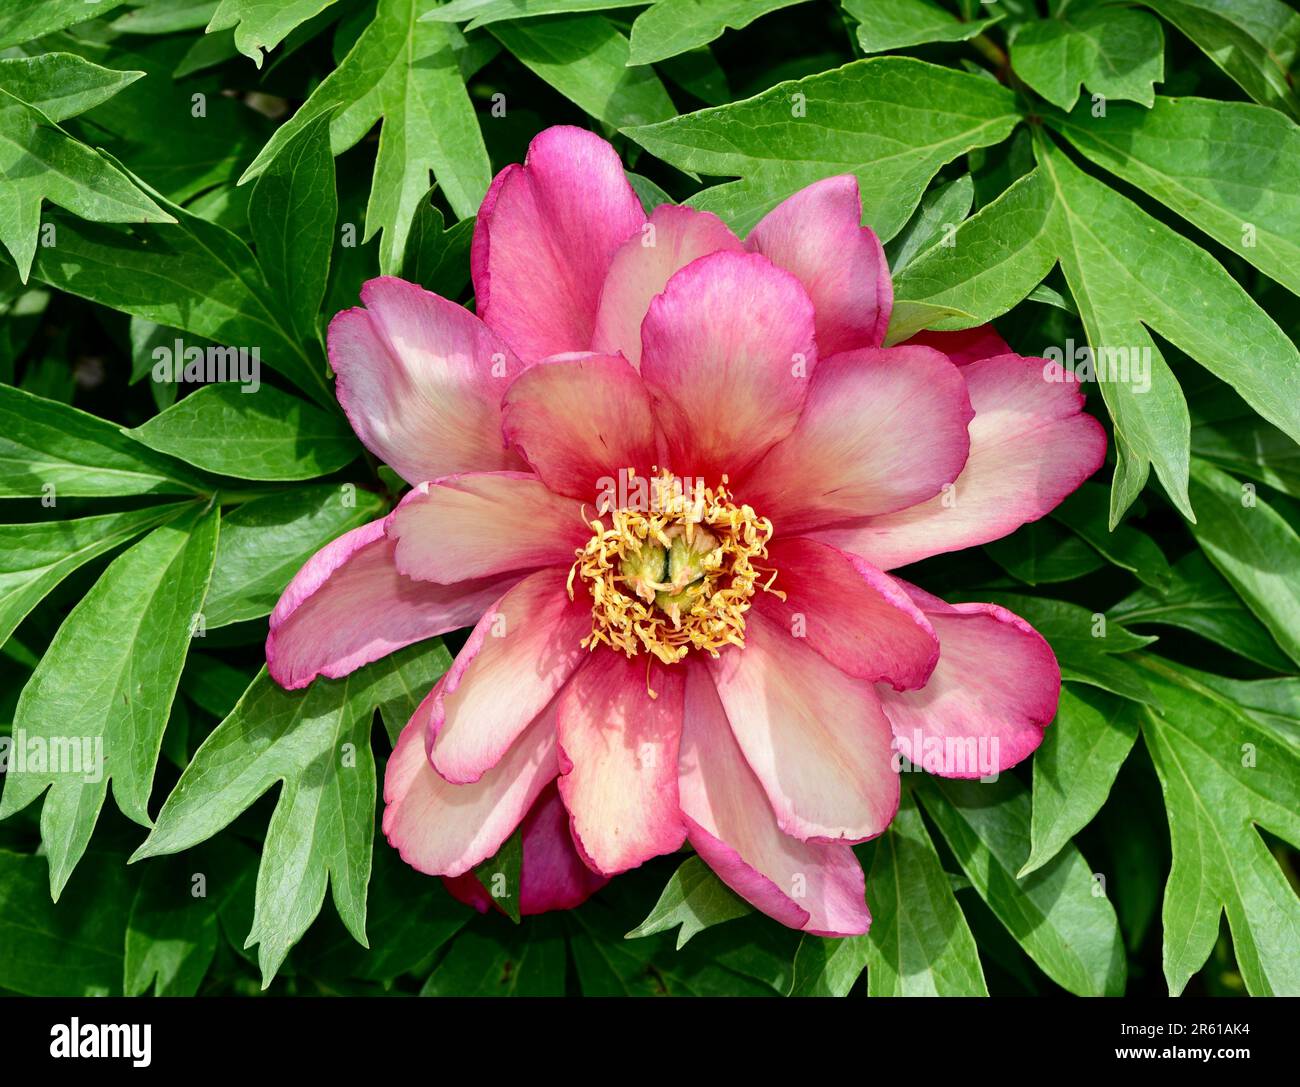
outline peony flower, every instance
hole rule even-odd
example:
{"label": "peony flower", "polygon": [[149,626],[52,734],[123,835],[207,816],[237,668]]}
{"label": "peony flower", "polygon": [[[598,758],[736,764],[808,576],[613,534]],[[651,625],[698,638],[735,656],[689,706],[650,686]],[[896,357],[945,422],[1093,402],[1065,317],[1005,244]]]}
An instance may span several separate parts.
{"label": "peony flower", "polygon": [[267,652],[270,674],[287,689],[346,673],[412,642],[475,623],[467,642],[403,731],[386,771],[384,833],[411,866],[448,879],[459,897],[487,906],[471,874],[523,822],[525,912],[578,904],[608,877],[689,844],[725,883],[759,909],[790,927],[825,935],[862,934],[871,922],[852,845],[883,833],[899,806],[898,750],[937,772],[969,777],[1010,767],[1034,751],[1057,708],[1061,676],[1051,648],[1027,623],[995,604],[947,604],[887,572],[926,557],[988,542],[1048,513],[1102,463],[1106,437],[1058,366],[1017,355],[988,328],[882,347],[893,296],[880,241],[863,226],[856,179],[835,176],[803,189],[769,212],[742,243],[715,215],[667,205],[646,216],[611,145],[583,130],[557,126],[534,139],[526,161],[497,175],[480,209],[471,250],[477,314],[396,278],[373,279],[328,331],[340,402],[363,443],[413,486],[390,516],[348,533],[315,555],[288,586],[272,617]]}

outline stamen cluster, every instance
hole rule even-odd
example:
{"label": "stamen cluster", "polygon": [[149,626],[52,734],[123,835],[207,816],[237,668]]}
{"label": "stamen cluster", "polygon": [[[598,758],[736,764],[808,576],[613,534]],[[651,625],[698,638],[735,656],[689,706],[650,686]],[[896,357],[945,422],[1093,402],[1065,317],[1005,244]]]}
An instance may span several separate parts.
{"label": "stamen cluster", "polygon": [[631,658],[644,651],[668,665],[681,661],[693,647],[716,657],[721,647],[744,645],[745,617],[756,589],[785,595],[772,587],[777,570],[755,565],[755,560],[765,559],[773,525],[747,505],[733,503],[725,475],[716,490],[698,483],[686,489],[667,469],[654,479],[649,511],[621,507],[589,522],[594,536],[578,551],[569,576],[569,596],[573,599],[575,578],[580,578],[592,597],[592,629],[581,644],[590,649],[604,643]]}

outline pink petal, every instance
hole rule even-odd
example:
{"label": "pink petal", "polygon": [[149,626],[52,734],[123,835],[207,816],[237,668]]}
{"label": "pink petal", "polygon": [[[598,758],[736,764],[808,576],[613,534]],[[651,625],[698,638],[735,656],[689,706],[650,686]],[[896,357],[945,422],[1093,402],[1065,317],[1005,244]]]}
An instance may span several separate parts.
{"label": "pink petal", "polygon": [[779,571],[774,587],[787,594],[784,602],[773,593],[759,592],[753,605],[792,636],[806,639],[807,644],[847,675],[873,682],[887,681],[897,689],[922,687],[930,675],[939,657],[939,643],[929,622],[892,578],[859,558],[809,538],[780,538],[769,546],[769,563]]}
{"label": "pink petal", "polygon": [[635,366],[641,358],[641,325],[653,297],[662,291],[673,274],[693,260],[720,250],[743,251],[743,246],[727,226],[713,214],[675,205],[661,205],[652,212],[648,225],[626,240],[613,257],[601,294],[592,345],[596,351],[619,352]]}
{"label": "pink petal", "polygon": [[[923,768],[947,777],[977,777],[1007,769],[1030,755],[1042,741],[1044,730],[1056,714],[1061,682],[1059,666],[1047,641],[1022,619],[1000,606],[984,603],[948,604],[900,581],[930,620],[940,637],[940,660],[924,690],[897,693],[881,688],[882,703],[891,722],[900,751]],[[947,740],[951,742],[951,752],[933,764],[927,757]]]}
{"label": "pink petal", "polygon": [[500,760],[523,730],[548,704],[589,652],[578,644],[591,628],[590,600],[569,601],[566,591],[566,569],[546,569],[527,576],[486,611],[424,709],[427,726],[426,742],[429,758],[440,774],[450,782],[461,784],[477,781]]}
{"label": "pink petal", "polygon": [[[638,866],[650,858],[678,850],[686,837],[678,812],[677,757],[681,729],[683,686],[679,667],[657,668],[648,673],[644,657],[632,660],[604,646],[593,653],[568,684],[559,699],[558,724],[561,775],[558,790],[572,818],[573,838],[593,870],[610,875]],[[649,697],[647,683],[653,683],[658,698]]]}
{"label": "pink petal", "polygon": [[474,872],[467,872],[455,877],[441,877],[444,887],[454,899],[484,915],[494,905],[494,901]]}
{"label": "pink petal", "polygon": [[816,360],[812,305],[797,279],[759,255],[719,252],[696,260],[672,276],[664,292],[654,298],[642,326],[642,374],[654,400],[656,414],[666,438],[670,466],[680,476],[702,476],[714,483],[725,472],[736,478],[776,442],[794,430]]}
{"label": "pink petal", "polygon": [[406,495],[385,522],[387,535],[396,542],[395,561],[399,571],[409,577],[443,584],[548,566],[568,566],[591,535],[579,502],[552,493],[542,482],[528,472],[464,473],[421,484]]}
{"label": "pink petal", "polygon": [[523,863],[520,905],[522,915],[575,908],[607,883],[608,878],[590,870],[576,848],[570,829],[570,816],[556,788],[548,787],[525,820],[523,830]]}
{"label": "pink petal", "polygon": [[862,347],[877,347],[883,342],[892,309],[892,282],[880,241],[870,228],[861,226],[862,210],[857,178],[850,174],[821,180],[800,190],[773,209],[756,225],[746,241],[747,248],[760,253],[798,277],[815,305],[817,349],[822,357]]}
{"label": "pink petal", "polygon": [[1015,353],[996,331],[990,323],[970,329],[950,332],[942,331],[922,331],[900,346],[918,345],[929,346],[943,353],[956,365],[962,366],[991,357]]}
{"label": "pink petal", "polygon": [[899,781],[892,768],[890,728],[873,685],[846,675],[801,640],[793,637],[758,610],[747,615],[745,648],[729,648],[708,664],[737,742],[764,789],[782,831],[799,839],[856,842],[880,835],[894,817],[899,799]]}
{"label": "pink petal", "polygon": [[517,456],[506,449],[500,433],[500,398],[521,365],[512,353],[476,316],[459,306],[402,279],[384,277],[368,281],[360,292],[365,307],[342,311],[331,321],[328,337],[330,363],[337,376],[338,399],[363,444],[411,484],[463,471],[490,471],[523,467]]}
{"label": "pink petal", "polygon": [[470,259],[478,312],[485,323],[505,339],[527,363],[564,352],[587,350],[591,345],[601,288],[614,253],[646,221],[641,205],[627,181],[617,153],[607,142],[590,132],[571,126],[554,126],[540,133],[531,143],[524,166],[509,166],[495,178],[477,217]]}
{"label": "pink petal", "polygon": [[384,520],[376,520],[344,534],[313,555],[288,585],[271,615],[266,654],[270,675],[285,689],[303,688],[319,675],[337,679],[406,645],[473,623],[515,580],[508,576],[441,586],[411,580],[399,573],[394,562],[394,543],[384,535]]}
{"label": "pink petal", "polygon": [[768,452],[737,493],[786,534],[841,520],[894,512],[930,498],[958,476],[971,448],[967,430],[973,414],[963,373],[935,350],[920,347],[865,349],[821,359],[811,380],[807,403],[793,433]]}
{"label": "pink petal", "polygon": [[849,845],[799,841],[780,831],[764,792],[737,745],[707,670],[691,664],[687,670],[684,726],[679,760],[681,805],[691,844],[725,884],[760,910],[789,927],[824,935],[852,935],[867,932],[871,919],[865,902],[863,874]]}
{"label": "pink petal", "polygon": [[383,833],[407,863],[424,874],[458,876],[494,855],[519,824],[540,793],[557,774],[554,706],[535,718],[496,765],[473,784],[450,784],[428,763],[424,748],[425,718],[439,688],[435,687],[403,730],[385,771]]}
{"label": "pink petal", "polygon": [[648,393],[633,366],[618,356],[583,354],[547,360],[530,367],[507,389],[502,406],[504,436],[552,490],[594,504],[605,480],[612,481],[621,469],[631,468],[648,477],[656,461],[655,426]]}
{"label": "pink petal", "polygon": [[810,535],[862,556],[883,569],[892,569],[933,555],[994,541],[1049,513],[1103,463],[1107,436],[1095,418],[1082,413],[1083,395],[1057,364],[1011,354],[968,364],[962,369],[976,414],[969,427],[971,447],[967,463],[949,491],[906,510],[817,530]]}
{"label": "pink petal", "polygon": [[[523,851],[519,895],[520,913],[525,916],[577,907],[608,882],[607,877],[601,876],[587,867],[576,850],[569,828],[569,816],[553,783],[544,789],[523,821],[521,827]],[[473,871],[461,876],[442,880],[452,896],[483,914],[496,903]]]}

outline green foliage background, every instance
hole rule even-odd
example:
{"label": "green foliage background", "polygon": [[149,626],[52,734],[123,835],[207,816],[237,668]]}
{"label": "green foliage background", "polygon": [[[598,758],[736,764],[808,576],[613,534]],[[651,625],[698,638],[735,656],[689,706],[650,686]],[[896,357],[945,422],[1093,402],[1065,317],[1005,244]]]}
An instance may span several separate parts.
{"label": "green foliage background", "polygon": [[[0,26],[0,735],[100,737],[113,756],[102,781],[9,768],[0,799],[0,991],[33,994],[149,993],[906,994],[1300,993],[1300,447],[1300,102],[1293,85],[1300,15],[1277,0],[997,0],[285,0],[2,0]],[[833,173],[858,174],[868,222],[887,244],[898,296],[889,340],[991,321],[1024,354],[1072,343],[1150,348],[1150,392],[1111,380],[1089,387],[1089,407],[1112,431],[1108,466],[1051,516],[983,549],[928,560],[907,575],[947,598],[1004,602],[1049,637],[1065,674],[1060,713],[1035,758],[991,786],[908,775],[900,815],[883,838],[861,847],[874,923],[870,936],[836,941],[796,934],[751,911],[693,857],[664,858],[618,879],[577,912],[517,920],[517,901],[481,918],[408,869],[376,834],[377,779],[397,731],[460,643],[420,644],[340,681],[285,694],[261,670],[267,613],[300,563],[330,539],[391,509],[399,481],[362,451],[334,403],[322,344],[325,322],[382,271],[467,302],[471,221],[491,176],[550,123],[585,124],[614,141],[647,208],[668,199],[715,211],[741,233],[794,189]],[[152,349],[176,341],[259,346],[266,385],[257,395],[152,380]],[[517,874],[517,840],[489,865]]]}

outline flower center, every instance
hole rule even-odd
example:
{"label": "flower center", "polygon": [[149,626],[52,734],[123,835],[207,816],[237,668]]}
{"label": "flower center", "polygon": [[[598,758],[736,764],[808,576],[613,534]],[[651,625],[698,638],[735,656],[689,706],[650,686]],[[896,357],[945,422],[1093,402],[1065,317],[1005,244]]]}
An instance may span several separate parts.
{"label": "flower center", "polygon": [[784,594],[771,588],[778,571],[753,563],[766,558],[773,525],[747,505],[735,505],[727,488],[727,476],[715,490],[698,482],[685,488],[667,469],[651,481],[649,509],[624,505],[589,523],[594,535],[577,553],[568,581],[571,599],[575,575],[583,580],[592,598],[592,631],[580,643],[589,649],[603,643],[632,657],[644,650],[666,664],[678,663],[695,647],[716,657],[724,645],[744,646],[745,616],[757,588],[784,598]]}

